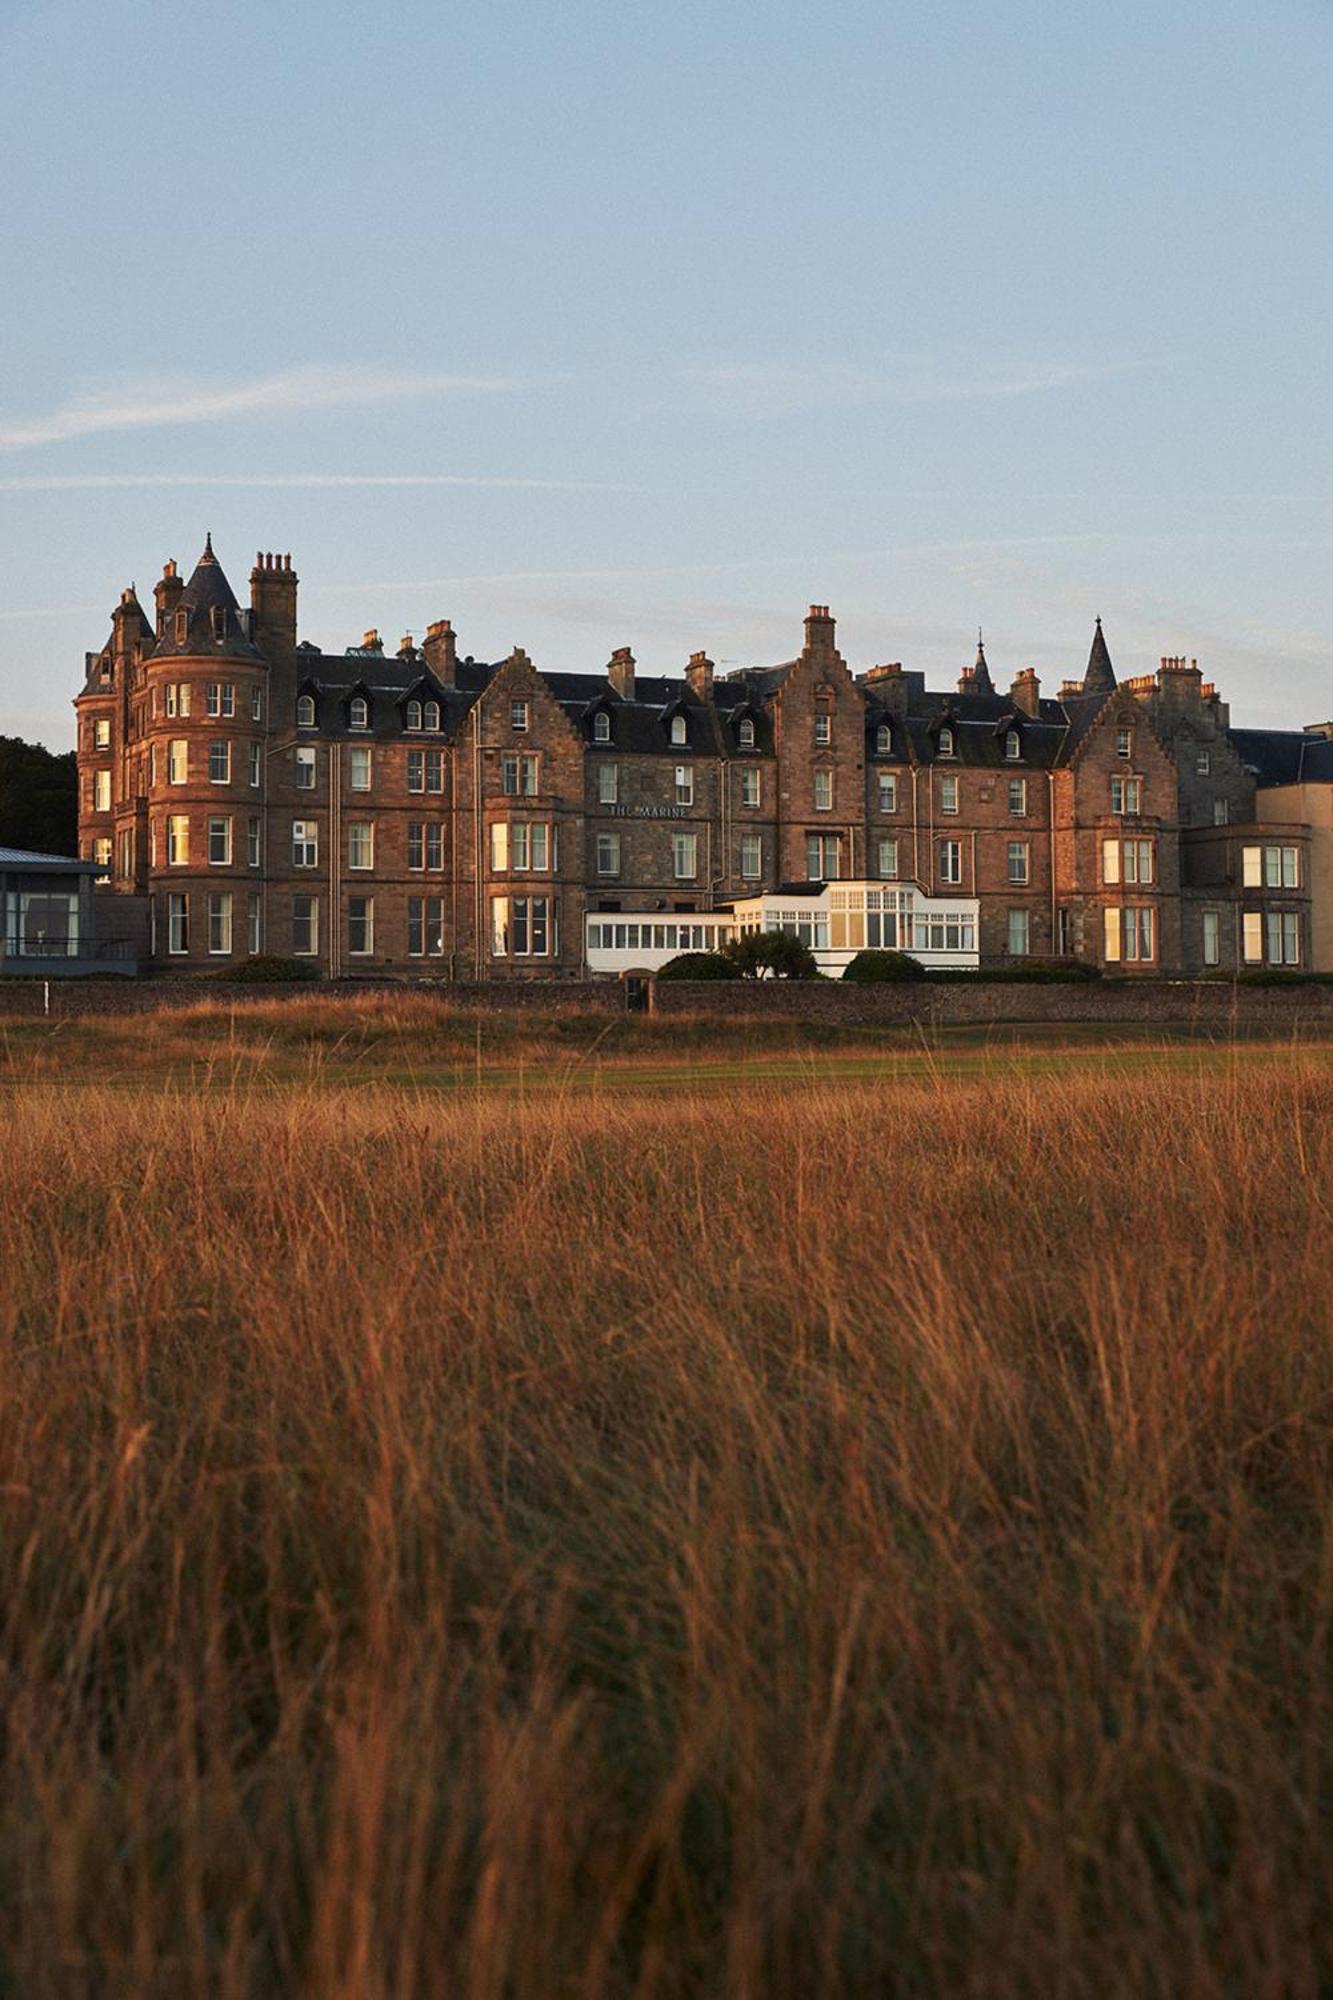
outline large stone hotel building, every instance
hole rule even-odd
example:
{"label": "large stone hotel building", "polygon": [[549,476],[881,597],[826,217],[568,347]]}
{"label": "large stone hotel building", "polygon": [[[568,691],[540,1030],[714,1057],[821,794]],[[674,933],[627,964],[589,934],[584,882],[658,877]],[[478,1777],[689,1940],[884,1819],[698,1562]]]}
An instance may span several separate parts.
{"label": "large stone hotel building", "polygon": [[[259,952],[308,958],[328,976],[424,974],[464,980],[627,972],[757,925],[797,929],[834,971],[863,945],[899,946],[934,964],[986,966],[1033,957],[1069,957],[1129,975],[1312,965],[1310,826],[1294,771],[1328,790],[1333,754],[1329,732],[1239,732],[1193,660],[1166,658],[1155,673],[1118,682],[1099,623],[1084,671],[1045,695],[1031,668],[997,687],[982,649],[949,691],[894,663],[852,673],[838,651],[829,609],[812,605],[795,659],[721,675],[700,651],[677,677],[642,676],[625,648],[598,674],[542,672],[521,650],[494,664],[460,656],[448,620],[389,653],[376,635],[333,655],[297,637],[297,579],[288,556],[260,555],[242,609],[209,543],[187,583],[167,562],[150,617],[127,589],[77,698],[81,852],[106,870],[106,911],[139,918],[148,961],[158,969],[217,969]],[[1296,802],[1270,816],[1262,802],[1286,778]]]}

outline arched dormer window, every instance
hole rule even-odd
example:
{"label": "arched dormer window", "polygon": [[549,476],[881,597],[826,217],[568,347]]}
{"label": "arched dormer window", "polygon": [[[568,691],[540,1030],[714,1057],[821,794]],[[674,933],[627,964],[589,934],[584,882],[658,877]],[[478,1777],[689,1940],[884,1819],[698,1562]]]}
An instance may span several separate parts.
{"label": "arched dormer window", "polygon": [[226,637],[226,608],[221,605],[216,605],[211,608],[210,617],[213,638],[218,641],[223,641]]}
{"label": "arched dormer window", "polygon": [[1019,761],[1022,753],[1022,746],[1019,732],[1012,728],[1006,731],[1004,738],[1004,756],[1007,761]]}
{"label": "arched dormer window", "polygon": [[756,737],[754,721],[748,717],[744,717],[740,722],[738,728],[738,739],[739,747],[744,750],[752,750],[755,746]]}
{"label": "arched dormer window", "polygon": [[355,730],[363,730],[369,727],[369,704],[364,696],[354,696],[349,703],[349,726]]}
{"label": "arched dormer window", "polygon": [[952,727],[945,725],[938,731],[937,749],[939,757],[951,757],[956,754],[955,735]]}
{"label": "arched dormer window", "polygon": [[670,741],[673,746],[684,746],[687,742],[687,724],[685,715],[678,713],[672,717],[670,727]]}
{"label": "arched dormer window", "polygon": [[878,753],[889,753],[892,749],[892,734],[891,725],[882,722],[877,726],[875,746]]}
{"label": "arched dormer window", "polygon": [[604,711],[598,711],[593,717],[593,739],[596,744],[608,744],[611,740],[611,719],[608,713]]}
{"label": "arched dormer window", "polygon": [[296,707],[296,723],[298,728],[313,728],[316,724],[316,705],[314,697],[308,694],[298,696]]}
{"label": "arched dormer window", "polygon": [[423,707],[421,701],[413,699],[406,704],[406,726],[409,731],[420,731],[423,726]]}
{"label": "arched dormer window", "polygon": [[428,731],[439,731],[441,723],[441,711],[439,701],[429,700],[424,703],[423,712],[424,728]]}

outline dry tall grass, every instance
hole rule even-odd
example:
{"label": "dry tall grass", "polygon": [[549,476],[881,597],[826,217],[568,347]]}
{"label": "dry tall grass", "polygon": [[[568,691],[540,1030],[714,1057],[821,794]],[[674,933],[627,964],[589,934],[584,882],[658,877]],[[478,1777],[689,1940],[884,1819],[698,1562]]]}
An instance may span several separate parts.
{"label": "dry tall grass", "polygon": [[0,1494],[0,1988],[25,1995],[663,1995],[1309,1993],[1329,1983],[1333,1358],[1329,1342],[1331,1086],[1313,1060],[1193,1079],[1023,1081],[802,1094],[536,1103],[403,1092],[13,1090],[4,1100]]}

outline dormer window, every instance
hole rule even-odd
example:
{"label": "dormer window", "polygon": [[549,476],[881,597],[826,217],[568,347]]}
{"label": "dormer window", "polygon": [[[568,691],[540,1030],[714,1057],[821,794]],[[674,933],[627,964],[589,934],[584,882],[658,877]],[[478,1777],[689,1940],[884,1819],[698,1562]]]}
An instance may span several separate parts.
{"label": "dormer window", "polygon": [[428,731],[438,732],[440,728],[441,718],[440,704],[436,701],[430,700],[424,703],[423,712],[424,728]]}
{"label": "dormer window", "polygon": [[226,638],[226,610],[224,606],[216,605],[211,608],[210,616],[213,639],[220,641]]}
{"label": "dormer window", "polygon": [[176,644],[180,646],[186,643],[188,636],[188,612],[184,610],[178,610],[176,614]]}
{"label": "dormer window", "polygon": [[604,711],[600,711],[593,718],[593,741],[599,744],[608,744],[611,740],[611,723],[610,716]]}
{"label": "dormer window", "polygon": [[1119,726],[1116,731],[1116,752],[1118,756],[1128,759],[1132,756],[1132,730],[1126,726]]}
{"label": "dormer window", "polygon": [[369,706],[366,698],[354,695],[349,705],[349,726],[355,730],[363,730],[369,727]]}
{"label": "dormer window", "polygon": [[529,724],[529,703],[525,700],[513,700],[510,706],[510,722],[512,730],[521,731],[527,731]]}
{"label": "dormer window", "polygon": [[1007,761],[1017,761],[1021,758],[1022,748],[1020,737],[1018,731],[1010,728],[1005,734],[1004,741],[1004,755]]}
{"label": "dormer window", "polygon": [[877,726],[875,746],[878,753],[886,754],[892,751],[892,735],[891,726],[886,723],[881,723]]}
{"label": "dormer window", "polygon": [[814,740],[817,746],[828,746],[831,742],[831,717],[827,714],[820,714],[815,717],[814,728]]}
{"label": "dormer window", "polygon": [[423,724],[423,710],[421,702],[417,700],[410,700],[406,706],[406,726],[409,731],[421,731]]}
{"label": "dormer window", "polygon": [[313,728],[316,724],[316,706],[314,697],[308,694],[304,694],[298,697],[296,705],[296,723],[298,728]]}
{"label": "dormer window", "polygon": [[685,716],[678,713],[672,717],[670,725],[670,741],[673,746],[681,746],[687,744],[687,725]]}
{"label": "dormer window", "polygon": [[951,757],[956,754],[955,737],[953,729],[947,725],[939,729],[937,747],[938,755],[942,757]]}
{"label": "dormer window", "polygon": [[747,717],[740,721],[738,729],[738,739],[739,747],[744,750],[750,750],[754,748],[756,739],[754,721]]}

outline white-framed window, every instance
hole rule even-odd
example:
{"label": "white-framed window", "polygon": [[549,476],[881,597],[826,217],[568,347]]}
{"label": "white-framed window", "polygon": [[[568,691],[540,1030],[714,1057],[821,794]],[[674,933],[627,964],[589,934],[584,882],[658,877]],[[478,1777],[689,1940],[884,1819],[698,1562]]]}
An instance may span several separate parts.
{"label": "white-framed window", "polygon": [[830,745],[832,740],[832,717],[826,713],[820,713],[814,717],[814,742],[817,747],[824,747]]}
{"label": "white-framed window", "polygon": [[555,897],[525,896],[491,898],[492,956],[549,957],[559,955],[559,906]]}
{"label": "white-framed window", "polygon": [[1133,741],[1132,729],[1123,725],[1116,728],[1116,754],[1120,757],[1128,759],[1132,756]]}
{"label": "white-framed window", "polygon": [[611,740],[611,717],[605,710],[596,712],[593,719],[593,739],[596,744],[608,744]]}
{"label": "white-framed window", "polygon": [[252,815],[248,818],[247,837],[247,865],[252,868],[258,868],[261,864],[261,836],[262,820],[257,816]]}
{"label": "white-framed window", "polygon": [[208,861],[211,866],[230,866],[232,859],[232,819],[228,816],[217,816],[208,818],[207,827]]}
{"label": "white-framed window", "polygon": [[670,741],[673,746],[684,746],[688,740],[688,732],[686,718],[683,713],[677,713],[671,718],[670,729]]}
{"label": "white-framed window", "polygon": [[510,865],[517,872],[546,872],[553,864],[554,842],[550,825],[545,822],[531,822],[518,821],[509,826],[510,846]]}
{"label": "white-framed window", "polygon": [[157,784],[157,746],[155,742],[149,744],[149,784],[151,789],[155,789]]}
{"label": "white-framed window", "polygon": [[1112,838],[1102,841],[1102,880],[1107,884],[1150,885],[1155,879],[1155,842],[1149,839],[1123,841]]}
{"label": "white-framed window", "polygon": [[372,753],[369,746],[353,746],[349,753],[349,789],[354,792],[370,792],[372,785]]}
{"label": "white-framed window", "polygon": [[755,881],[761,879],[763,871],[763,849],[762,836],[757,833],[742,834],[740,850],[740,872],[742,880]]}
{"label": "white-framed window", "polygon": [[[315,698],[310,694],[299,695],[296,704],[296,724],[298,728],[314,728],[316,724],[316,707]],[[303,902],[311,900],[304,897]]]}
{"label": "white-framed window", "polygon": [[1211,774],[1211,751],[1207,748],[1199,748],[1195,754],[1195,773],[1199,776],[1206,776]]}
{"label": "white-framed window", "polygon": [[1007,845],[1007,881],[1012,885],[1024,885],[1028,883],[1030,860],[1029,843],[1025,841],[1009,841]]}
{"label": "white-framed window", "polygon": [[347,931],[349,956],[366,956],[374,953],[374,901],[372,897],[355,895],[348,898],[347,907]]}
{"label": "white-framed window", "polygon": [[1217,967],[1220,962],[1220,911],[1206,908],[1202,913],[1202,952],[1203,962],[1206,967]]}
{"label": "white-framed window", "polygon": [[232,896],[230,892],[210,892],[208,898],[209,948],[210,955],[230,955],[232,948]]}
{"label": "white-framed window", "polygon": [[605,805],[618,803],[618,764],[602,761],[597,768],[598,803]]}
{"label": "white-framed window", "polygon": [[261,779],[261,753],[259,744],[251,744],[249,748],[249,781],[251,788],[258,789]]}
{"label": "white-framed window", "polygon": [[349,728],[356,730],[366,730],[369,726],[369,702],[364,696],[354,696],[349,703]]}
{"label": "white-framed window", "polygon": [[348,857],[348,870],[369,870],[373,868],[374,848],[374,822],[351,821],[347,823]]}
{"label": "white-framed window", "polygon": [[318,865],[318,826],[315,821],[297,819],[292,822],[292,866],[297,867],[314,867]]}
{"label": "white-framed window", "polygon": [[1025,909],[1010,909],[1007,913],[1007,926],[1006,949],[1009,957],[1026,957],[1030,950],[1030,912]]}
{"label": "white-framed window", "polygon": [[1299,885],[1299,850],[1294,846],[1269,845],[1265,846],[1245,846],[1242,851],[1243,886],[1295,890]]}
{"label": "white-framed window", "polygon": [[1291,967],[1300,964],[1299,919],[1297,912],[1268,912],[1265,918],[1266,959],[1269,965]]}
{"label": "white-framed window", "polygon": [[189,949],[189,897],[187,893],[172,892],[167,897],[168,920],[168,952],[172,955],[186,955]]}
{"label": "white-framed window", "polygon": [[231,746],[229,741],[213,741],[208,744],[208,773],[210,783],[225,784],[230,782],[231,774]]}
{"label": "white-framed window", "polygon": [[959,779],[954,775],[945,775],[940,780],[940,812],[945,815],[956,815],[959,811]]}
{"label": "white-framed window", "polygon": [[215,719],[221,718],[229,719],[235,716],[235,683],[208,682],[206,686],[206,712],[209,717]]}
{"label": "white-framed window", "polygon": [[960,883],[962,878],[962,843],[955,839],[945,839],[938,842],[938,866],[939,878],[942,883],[955,885]]}
{"label": "white-framed window", "polygon": [[899,873],[899,843],[897,838],[881,838],[878,843],[878,873],[881,878],[887,880],[897,880]]}
{"label": "white-framed window", "polygon": [[740,804],[746,808],[757,808],[761,805],[762,791],[762,774],[759,766],[745,766],[741,772],[741,787]]}
{"label": "white-framed window", "polygon": [[615,877],[619,875],[621,864],[621,844],[620,835],[613,833],[599,833],[596,838],[596,867],[599,876]]}
{"label": "white-framed window", "polygon": [[941,757],[952,757],[955,753],[955,734],[952,728],[948,726],[940,727],[937,740],[937,754]]}
{"label": "white-framed window", "polygon": [[526,731],[529,726],[529,703],[525,700],[516,699],[510,702],[510,727],[516,731]]}
{"label": "white-framed window", "polygon": [[1103,913],[1105,958],[1110,962],[1147,963],[1155,959],[1156,912],[1151,906],[1108,907]]}
{"label": "white-framed window", "polygon": [[881,771],[878,775],[878,800],[879,810],[884,813],[894,813],[897,809],[897,783],[896,774]]}
{"label": "white-framed window", "polygon": [[1021,777],[1008,779],[1007,790],[1008,810],[1011,816],[1025,816],[1027,811],[1027,780]]}
{"label": "white-framed window", "polygon": [[[92,858],[103,872],[97,877],[99,881],[110,881],[110,873],[113,856],[113,844],[110,836],[102,836],[93,841]],[[123,857],[122,864],[122,873],[128,875],[133,872]]]}
{"label": "white-framed window", "polygon": [[490,823],[490,869],[492,873],[507,872],[509,867],[510,841],[510,828],[508,822],[498,821]]}
{"label": "white-framed window", "polygon": [[839,837],[833,834],[807,833],[806,838],[806,867],[807,881],[832,881],[840,878],[840,862],[841,858]]}
{"label": "white-framed window", "polygon": [[1142,781],[1140,777],[1113,775],[1110,780],[1111,813],[1123,816],[1139,816],[1142,808]]}
{"label": "white-framed window", "polygon": [[441,710],[440,703],[433,699],[428,699],[423,706],[423,727],[429,732],[438,732],[441,725]]}
{"label": "white-framed window", "polygon": [[444,752],[441,748],[426,751],[425,773],[427,794],[441,794],[444,789]]}
{"label": "white-framed window", "polygon": [[191,712],[191,689],[188,683],[166,684],[165,691],[165,712],[168,718],[177,717],[188,718]]}
{"label": "white-framed window", "polygon": [[250,707],[251,719],[256,722],[261,722],[263,713],[263,702],[262,691],[258,683],[252,684]]}
{"label": "white-framed window", "polygon": [[188,778],[188,742],[184,739],[171,739],[168,744],[168,768],[167,775],[169,784],[185,784]]}
{"label": "white-framed window", "polygon": [[297,789],[314,789],[317,781],[317,753],[314,745],[298,745],[294,750],[295,768],[295,781]]}
{"label": "white-framed window", "polygon": [[693,833],[675,833],[672,838],[673,870],[676,880],[692,880],[697,871],[697,836]]}
{"label": "white-framed window", "polygon": [[408,791],[412,793],[422,793],[425,789],[425,752],[419,749],[409,749],[407,753],[407,765],[406,770]]}
{"label": "white-framed window", "polygon": [[93,795],[93,807],[95,811],[103,812],[111,810],[111,773],[109,769],[99,769],[94,772]]}
{"label": "white-framed window", "polygon": [[262,950],[262,899],[256,891],[248,894],[247,923],[247,939],[248,951],[251,956],[259,955]]}
{"label": "white-framed window", "polygon": [[1007,761],[1020,761],[1022,753],[1022,747],[1019,732],[1015,729],[1010,729],[1005,733],[1004,742],[1004,756]]}
{"label": "white-framed window", "polygon": [[833,807],[833,772],[828,769],[816,769],[813,774],[813,803],[815,811],[831,811]]}
{"label": "white-framed window", "polygon": [[189,815],[170,815],[167,820],[167,862],[169,866],[183,866],[189,863]]}
{"label": "white-framed window", "polygon": [[407,702],[405,712],[405,728],[410,731],[419,732],[423,726],[423,706],[420,700],[412,699]]}
{"label": "white-framed window", "polygon": [[892,752],[892,730],[890,724],[883,722],[877,725],[875,743],[876,751],[881,754],[886,754]]}
{"label": "white-framed window", "polygon": [[743,750],[752,750],[755,746],[756,738],[755,725],[753,719],[749,717],[743,717],[740,721],[738,727],[738,745]]}
{"label": "white-framed window", "polygon": [[1222,796],[1215,796],[1212,802],[1212,821],[1215,826],[1224,826],[1228,824],[1230,815],[1228,800]]}
{"label": "white-framed window", "polygon": [[686,765],[677,765],[675,769],[675,804],[689,806],[694,802],[694,780],[693,767]]}
{"label": "white-framed window", "polygon": [[93,747],[97,750],[109,749],[111,740],[111,723],[109,718],[99,718],[94,721],[93,730]]}
{"label": "white-framed window", "polygon": [[407,923],[408,935],[408,956],[423,956],[440,957],[444,955],[444,899],[440,897],[427,897],[413,896],[408,899]]}
{"label": "white-framed window", "polygon": [[534,754],[505,753],[502,760],[502,783],[504,793],[509,796],[533,796],[537,794],[539,786],[538,757]]}
{"label": "white-framed window", "polygon": [[319,902],[313,894],[297,894],[292,897],[292,950],[294,955],[302,956],[315,955],[318,951],[319,919]]}

